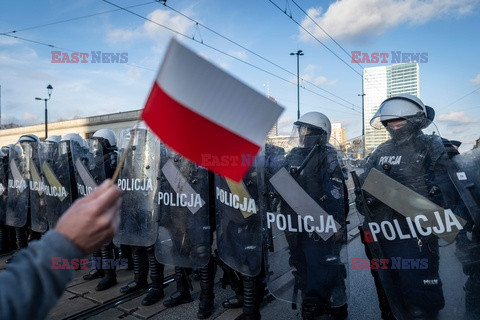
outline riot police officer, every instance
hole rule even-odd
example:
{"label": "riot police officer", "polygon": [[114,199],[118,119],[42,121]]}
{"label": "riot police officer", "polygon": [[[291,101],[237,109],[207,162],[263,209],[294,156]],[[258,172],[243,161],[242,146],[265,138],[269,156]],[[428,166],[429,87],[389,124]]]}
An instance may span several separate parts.
{"label": "riot police officer", "polygon": [[[105,171],[105,178],[109,179],[113,177],[114,172],[117,166],[117,152],[116,137],[113,131],[109,129],[100,129],[95,132],[92,137],[93,143],[93,151],[98,150],[103,158],[103,164]],[[115,269],[109,268],[104,269],[94,268],[87,274],[82,277],[86,280],[90,280],[101,277],[102,278],[94,290],[101,291],[105,290],[117,284]],[[109,244],[105,245],[99,250],[95,251],[93,254],[94,259],[97,259],[101,266],[104,265],[101,261],[104,259],[114,259],[114,246],[111,241]],[[103,181],[97,181],[100,183]]]}
{"label": "riot police officer", "polygon": [[[401,209],[404,204],[395,202],[400,201],[402,189],[398,189],[391,202],[385,197],[364,193],[363,199],[357,198],[357,208],[365,217],[364,228],[371,256],[374,259],[384,258],[392,260],[385,270],[379,270],[380,290],[386,292],[392,310],[406,314],[409,319],[435,319],[445,304],[442,282],[439,276],[439,238],[442,234],[425,233],[423,228],[415,229],[409,224],[418,212],[408,212],[409,216]],[[387,99],[381,104],[370,123],[375,128],[386,128],[392,139],[380,144],[369,157],[364,173],[360,177],[364,189],[368,173],[380,172],[381,177],[386,176],[414,191],[419,200],[409,198],[412,203],[419,202],[421,197],[443,208],[456,208],[452,187],[446,171],[448,157],[441,138],[435,135],[426,135],[421,131],[433,121],[434,111],[431,107],[425,106],[419,98],[408,94],[401,94]],[[427,268],[416,269],[395,267],[391,264],[394,259],[402,259],[423,261],[429,263]],[[398,233],[393,235],[375,228],[380,225],[395,225]],[[388,187],[388,183],[375,180],[377,188],[383,190]],[[460,223],[454,225],[461,227]],[[456,223],[456,218],[452,216]]]}
{"label": "riot police officer", "polygon": [[[168,308],[192,301],[190,290],[191,285],[189,275],[194,267],[199,269],[201,291],[197,318],[202,319],[209,318],[213,312],[214,304],[214,262],[210,249],[213,241],[214,223],[214,202],[212,189],[213,183],[213,174],[204,168],[188,160],[162,144],[161,149],[157,199],[159,215],[159,235],[155,245],[157,260],[166,264],[175,265],[175,278],[178,290],[164,300],[164,306]],[[165,242],[171,244],[166,246]]]}
{"label": "riot police officer", "polygon": [[[24,226],[16,225],[15,228],[16,240],[18,249],[28,246],[29,228],[31,219],[30,214],[31,207],[30,206],[30,199],[29,195],[30,191],[29,184],[30,186],[30,175],[28,171],[27,156],[25,152],[26,148],[33,147],[40,142],[39,138],[33,134],[27,134],[19,137],[18,142],[20,146],[22,154],[20,156],[18,164],[22,177],[26,183],[26,187],[21,192],[18,199],[21,199],[20,203],[24,203],[24,206],[20,205],[15,210],[18,211],[14,214],[18,217],[27,215]],[[36,232],[32,232],[31,236],[35,239],[40,238],[40,234]],[[16,200],[12,197],[9,202],[8,209],[12,210],[12,202]],[[19,221],[24,219],[18,219]]]}
{"label": "riot police officer", "polygon": [[120,154],[126,153],[125,161],[122,167],[117,184],[124,192],[121,213],[121,221],[119,229],[113,241],[117,246],[128,245],[132,247],[132,254],[134,279],[125,286],[120,288],[120,292],[125,294],[146,289],[148,285],[147,279],[150,268],[151,287],[141,303],[146,306],[156,303],[164,297],[163,283],[164,277],[164,265],[156,261],[154,246],[158,233],[158,222],[154,199],[157,181],[158,158],[160,151],[160,142],[147,128],[144,123],[139,123],[135,128],[123,131],[120,137]]}
{"label": "riot police officer", "polygon": [[3,146],[0,151],[0,254],[6,253],[10,251],[13,247],[11,243],[11,238],[13,235],[13,228],[5,224],[6,216],[7,201],[8,191],[8,180],[9,150],[9,146]]}
{"label": "riot police officer", "polygon": [[[298,224],[302,224],[301,218],[297,220],[297,232],[285,231],[290,252],[290,263],[296,270],[296,284],[302,293],[302,313],[303,319],[312,319],[323,314],[330,314],[336,319],[345,319],[347,315],[346,268],[340,252],[346,243],[346,217],[348,213],[348,196],[343,172],[339,162],[336,150],[328,143],[331,133],[331,123],[327,116],[319,112],[308,112],[300,117],[294,124],[292,138],[298,139],[298,143],[287,155],[285,159],[285,167],[297,185],[301,187],[300,193],[304,194],[314,201],[315,206],[319,206],[325,213],[316,223],[324,228],[309,226],[303,223],[303,232]],[[289,200],[287,195],[282,193],[270,178],[273,187],[280,193],[282,200],[280,204],[280,213],[296,217],[301,212],[295,203]],[[304,216],[302,221],[315,221],[316,217]]]}

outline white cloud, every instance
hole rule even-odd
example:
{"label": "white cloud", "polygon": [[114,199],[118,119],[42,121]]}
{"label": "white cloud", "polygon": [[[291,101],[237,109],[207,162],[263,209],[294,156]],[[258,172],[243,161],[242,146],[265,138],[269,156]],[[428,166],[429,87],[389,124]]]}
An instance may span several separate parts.
{"label": "white cloud", "polygon": [[278,120],[277,126],[278,130],[278,135],[290,135],[292,131],[293,122],[295,121],[292,117],[288,116],[283,116],[285,117],[280,117]]}
{"label": "white cloud", "polygon": [[243,61],[246,61],[247,59],[247,55],[245,51],[229,51],[228,53],[234,57],[235,57]]}
{"label": "white cloud", "polygon": [[443,122],[449,122],[457,124],[461,124],[472,123],[478,122],[478,119],[473,118],[466,115],[465,112],[461,111],[457,112],[453,111],[451,112],[446,114],[442,114],[438,115],[437,120]]}
{"label": "white cloud", "polygon": [[20,43],[20,40],[12,37],[6,36],[0,36],[0,46],[12,45],[16,45],[16,44]]}
{"label": "white cloud", "polygon": [[[423,24],[435,19],[447,16],[449,17],[470,14],[479,5],[477,0],[438,0],[434,1],[414,0],[340,0],[332,3],[324,13],[321,7],[308,9],[306,13],[333,37],[339,40],[363,41],[372,36],[379,36],[388,30],[404,24]],[[320,39],[327,39],[326,34],[307,17],[300,24]],[[300,28],[300,39],[306,41],[313,40],[311,36]]]}
{"label": "white cloud", "polygon": [[[180,33],[187,34],[191,30],[194,25],[194,23],[182,16],[174,14],[173,12],[166,10],[156,9],[146,16],[150,21],[146,21],[140,26],[131,29],[125,28],[116,28],[107,32],[106,41],[112,43],[128,42],[143,38],[152,38],[158,40],[164,40],[166,38],[171,36],[171,31],[159,25],[162,25]],[[187,12],[186,15],[191,16],[192,14]]]}
{"label": "white cloud", "polygon": [[478,75],[473,79],[470,80],[471,83],[477,85],[475,84],[480,84],[480,74],[476,74]]}
{"label": "white cloud", "polygon": [[[333,80],[329,81],[325,76],[321,75],[317,75],[316,69],[317,71],[317,66],[309,64],[304,69],[302,73],[301,71],[300,77],[302,81],[302,78],[305,82],[309,82],[314,84],[316,85],[333,84],[337,81]],[[294,83],[296,83],[296,77],[292,77],[290,81]]]}
{"label": "white cloud", "polygon": [[313,84],[319,85],[327,83],[327,78],[323,76],[318,76],[320,77],[316,77],[313,82],[315,83]]}
{"label": "white cloud", "polygon": [[22,116],[22,121],[25,123],[31,124],[40,122],[40,117],[37,115],[29,112],[25,112]]}

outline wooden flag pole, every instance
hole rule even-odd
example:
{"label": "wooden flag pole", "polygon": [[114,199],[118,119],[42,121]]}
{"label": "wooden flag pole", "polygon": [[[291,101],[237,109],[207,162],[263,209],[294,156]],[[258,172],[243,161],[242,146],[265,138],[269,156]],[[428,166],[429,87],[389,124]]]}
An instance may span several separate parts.
{"label": "wooden flag pole", "polygon": [[133,140],[136,135],[139,124],[141,120],[139,120],[134,127],[134,129],[133,134],[131,134],[127,145],[114,172],[113,176],[111,180],[111,185],[113,186],[118,176],[126,158],[126,156],[129,151]]}

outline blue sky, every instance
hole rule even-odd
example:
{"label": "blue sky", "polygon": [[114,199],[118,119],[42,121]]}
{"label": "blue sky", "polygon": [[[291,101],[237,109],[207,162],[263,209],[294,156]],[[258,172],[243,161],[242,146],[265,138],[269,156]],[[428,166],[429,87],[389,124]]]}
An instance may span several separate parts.
{"label": "blue sky", "polygon": [[[315,110],[325,113],[334,122],[341,122],[347,131],[347,139],[361,134],[361,70],[344,51],[381,52],[428,53],[428,62],[420,64],[420,95],[423,101],[437,110],[435,131],[448,138],[463,141],[462,150],[468,150],[480,135],[480,62],[478,55],[480,44],[480,2],[475,0],[404,0],[347,0],[333,1],[293,0],[249,0],[245,1],[205,0],[168,0],[166,4],[154,1],[108,0],[118,6],[127,7],[137,5],[128,10],[177,31],[173,32],[100,0],[68,1],[52,0],[30,1],[5,2],[0,3],[0,32],[11,36],[0,35],[0,74],[2,123],[36,124],[44,122],[44,103],[33,98],[47,96],[46,85],[51,84],[54,88],[48,107],[50,121],[139,109],[143,107],[170,38],[176,37],[198,53],[258,91],[272,96],[286,109],[279,120],[281,133],[288,135],[297,112],[296,57],[289,54],[300,49],[305,53],[300,59],[300,76],[303,80],[300,92],[301,113]],[[81,52],[128,53],[128,63],[91,63],[91,56],[88,63],[52,63],[52,51]],[[342,48],[329,38],[316,24],[322,27]],[[386,64],[362,63],[366,67]],[[77,18],[68,22],[55,22]],[[98,14],[87,18],[79,17]],[[17,36],[26,40],[9,37]]]}

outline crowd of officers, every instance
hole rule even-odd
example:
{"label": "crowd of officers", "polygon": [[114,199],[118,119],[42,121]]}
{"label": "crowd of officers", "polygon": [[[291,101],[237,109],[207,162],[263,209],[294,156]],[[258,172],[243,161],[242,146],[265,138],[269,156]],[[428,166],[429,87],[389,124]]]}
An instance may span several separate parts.
{"label": "crowd of officers", "polygon": [[[88,193],[92,186],[90,176],[96,185],[113,176],[121,155],[125,155],[119,178],[124,190],[120,230],[115,239],[93,254],[92,260],[128,259],[128,269],[133,269],[134,279],[119,290],[124,294],[149,289],[141,304],[147,306],[161,301],[168,308],[191,302],[191,277],[201,281],[197,319],[208,319],[214,312],[214,278],[218,266],[223,270],[222,287],[230,285],[236,294],[222,303],[224,308],[243,308],[243,313],[236,319],[261,319],[260,306],[267,292],[278,298],[296,303],[299,294],[303,319],[315,319],[327,315],[334,319],[346,319],[348,295],[347,221],[349,203],[345,170],[341,166],[335,149],[328,143],[331,131],[330,120],[320,112],[308,112],[295,122],[290,142],[293,147],[288,150],[267,144],[258,157],[250,163],[251,167],[242,182],[235,183],[188,161],[156,140],[146,127],[141,126],[127,131],[118,140],[113,131],[106,129],[97,130],[88,143],[77,134],[49,137],[42,142],[33,134],[21,135],[17,144],[1,147],[0,195],[0,253],[7,253],[24,247],[54,225],[65,208],[64,199],[69,199],[69,203]],[[374,117],[388,130],[392,138],[370,155],[360,181],[374,168],[400,182],[409,183],[413,190],[422,193],[409,178],[428,175],[428,169],[435,173],[437,163],[410,167],[411,163],[426,159],[440,163],[445,155],[456,155],[452,143],[438,144],[437,136],[424,136],[421,132],[434,118],[418,98],[404,95],[386,100]],[[438,265],[423,273],[399,272],[397,281],[403,283],[398,295],[408,319],[434,319],[444,305],[443,289],[422,280],[439,278]],[[372,196],[357,188],[357,207],[365,219],[361,232],[371,236],[373,223],[400,218],[399,213],[372,201]],[[383,319],[395,319],[396,302],[385,293],[391,288],[383,283],[384,276],[372,269]],[[399,242],[386,246],[370,246],[363,236],[366,252],[369,259],[379,258],[382,251],[394,256],[408,255],[414,248],[411,242]],[[114,287],[117,283],[115,267],[100,268],[98,264],[82,277],[86,280],[100,279],[95,290],[102,291]],[[418,258],[428,258],[431,263],[436,264],[438,242],[432,235],[414,242],[420,247]],[[174,265],[177,290],[164,300],[164,264]],[[284,272],[293,278],[281,289],[269,285]],[[478,286],[479,266],[472,264],[469,270],[471,288]],[[447,199],[427,189],[425,195],[442,207]],[[478,311],[478,294],[472,294],[467,302],[472,314]],[[67,169],[58,170],[61,154],[66,156]],[[35,188],[36,175],[49,187]],[[478,232],[472,220],[465,216],[470,231]],[[59,192],[62,185],[68,185],[68,193]],[[428,244],[422,253],[421,240]],[[23,188],[19,180],[28,181]],[[48,200],[48,195],[61,201]]]}

